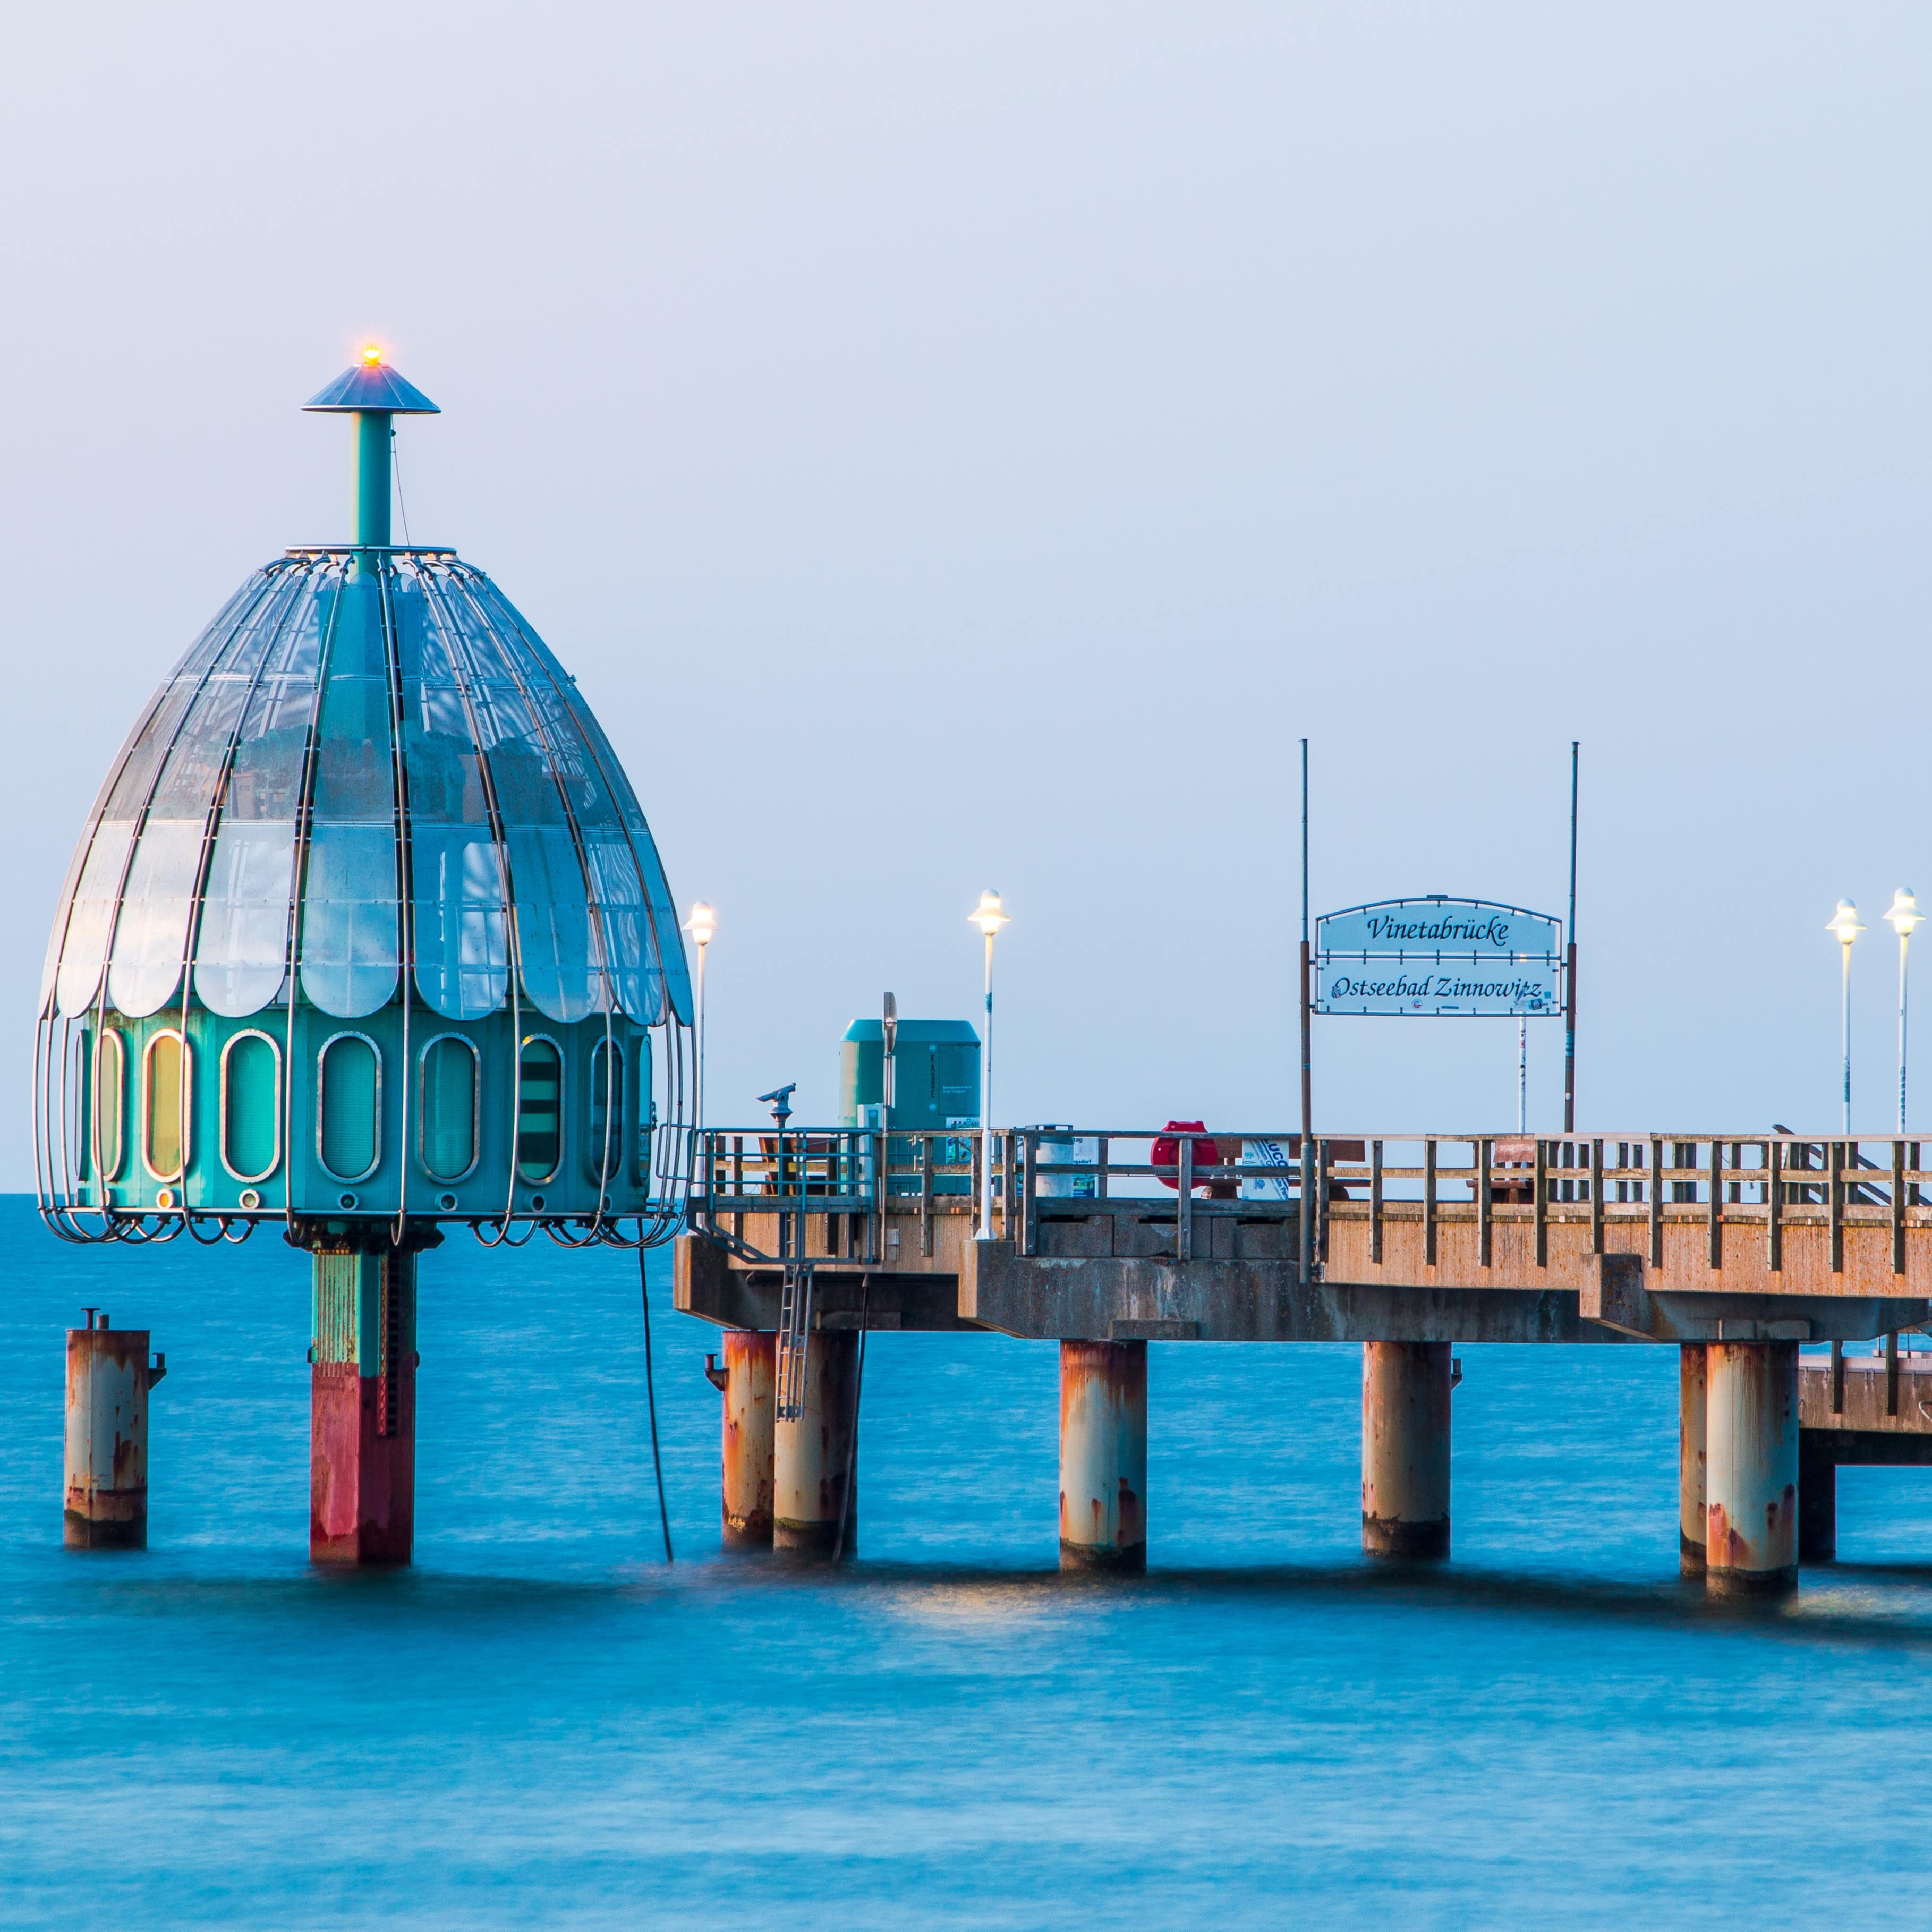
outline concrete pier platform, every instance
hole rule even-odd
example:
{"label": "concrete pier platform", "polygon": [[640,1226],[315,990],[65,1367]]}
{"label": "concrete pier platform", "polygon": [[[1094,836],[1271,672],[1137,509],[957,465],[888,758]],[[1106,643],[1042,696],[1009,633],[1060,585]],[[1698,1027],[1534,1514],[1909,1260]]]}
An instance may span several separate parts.
{"label": "concrete pier platform", "polygon": [[1840,1466],[1932,1466],[1932,1354],[1888,1354],[1803,1360],[1799,1370],[1799,1559],[1807,1564],[1832,1562],[1837,1554],[1836,1471]]}
{"label": "concrete pier platform", "polygon": [[[1175,1226],[1149,1210],[1042,1222],[1040,1254],[1024,1255],[1012,1240],[937,1241],[931,1270],[840,1257],[814,1262],[814,1319],[824,1329],[879,1330],[991,1331],[1046,1341],[1076,1336],[1105,1340],[1604,1344],[1865,1339],[1932,1317],[1932,1302],[1841,1289],[1827,1294],[1784,1294],[1774,1276],[1755,1287],[1664,1288],[1638,1255],[1591,1256],[1582,1286],[1541,1286],[1499,1268],[1493,1280],[1426,1268],[1411,1283],[1347,1279],[1330,1262],[1305,1281],[1294,1257],[1108,1252],[1124,1225],[1151,1238]],[[782,1269],[743,1259],[703,1234],[687,1234],[675,1243],[674,1298],[678,1310],[728,1328],[772,1330],[778,1323]],[[1076,1229],[1095,1252],[1077,1252]],[[914,1249],[911,1234],[888,1256]],[[1259,1231],[1274,1241],[1282,1223]]]}
{"label": "concrete pier platform", "polygon": [[[1932,1352],[1886,1355],[1840,1356],[1834,1360],[1805,1358],[1798,1372],[1801,1430],[1843,1438],[1841,1447],[1868,1453],[1874,1462],[1932,1462]],[[1842,1455],[1842,1461],[1866,1460],[1865,1455]]]}
{"label": "concrete pier platform", "polygon": [[[1061,1345],[1076,1396],[1093,1380],[1084,1369],[1158,1341],[1364,1344],[1363,1541],[1374,1555],[1442,1556],[1449,1546],[1449,1351],[1460,1343],[1676,1346],[1679,1352],[1678,1558],[1718,1595],[1780,1592],[1835,1546],[1835,1468],[1848,1462],[1932,1463],[1932,1359],[1843,1358],[1842,1347],[1932,1323],[1932,1174],[1918,1142],[1676,1133],[1529,1139],[1425,1133],[1319,1139],[1308,1176],[1295,1133],[1216,1130],[1179,1143],[1162,1131],[1022,1127],[993,1134],[965,1124],[944,1133],[840,1129],[775,1138],[761,1130],[706,1130],[686,1233],[675,1244],[674,1306],[728,1330],[777,1328],[788,1267],[811,1265],[814,1346],[856,1342],[856,1329],[996,1333]],[[1104,1492],[1139,1504],[1135,1462],[1145,1427],[1088,1427],[1084,1395],[1063,1444],[1063,1560],[1118,1562],[1138,1537],[1094,1516]],[[780,1497],[776,1537],[823,1532],[823,1513],[800,1505],[794,1522]],[[1834,1344],[1833,1364],[1799,1363],[1802,1344]]]}

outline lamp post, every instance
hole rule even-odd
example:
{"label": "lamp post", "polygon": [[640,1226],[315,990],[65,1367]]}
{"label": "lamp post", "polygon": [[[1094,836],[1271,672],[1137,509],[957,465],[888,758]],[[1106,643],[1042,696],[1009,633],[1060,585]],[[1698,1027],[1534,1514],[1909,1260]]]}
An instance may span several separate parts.
{"label": "lamp post", "polygon": [[1849,1138],[1851,1125],[1851,1062],[1850,1006],[1850,975],[1852,948],[1858,934],[1866,929],[1858,920],[1854,902],[1842,898],[1826,929],[1833,933],[1840,942],[1842,952],[1841,988],[1841,1028],[1844,1066],[1843,1078],[1844,1128]]}
{"label": "lamp post", "polygon": [[1907,1007],[1907,957],[1910,935],[1926,916],[1919,912],[1910,889],[1900,886],[1895,892],[1894,902],[1882,916],[1892,926],[1899,938],[1898,1058],[1898,1128],[1902,1137],[1906,1126]]}
{"label": "lamp post", "polygon": [[[980,1238],[991,1239],[993,1196],[992,1120],[993,1048],[993,1005],[992,980],[994,939],[1001,927],[1009,922],[997,892],[983,890],[978,906],[968,916],[969,922],[976,925],[984,938],[985,1036],[982,1062],[981,1112],[982,1149]],[[1008,1177],[1008,1191],[1010,1195],[1011,1174]]]}
{"label": "lamp post", "polygon": [[694,1121],[697,1135],[701,1136],[704,1124],[705,1060],[706,1035],[705,1010],[706,963],[708,946],[716,928],[714,909],[703,901],[694,903],[683,929],[690,934],[698,952],[696,994],[697,1065]]}

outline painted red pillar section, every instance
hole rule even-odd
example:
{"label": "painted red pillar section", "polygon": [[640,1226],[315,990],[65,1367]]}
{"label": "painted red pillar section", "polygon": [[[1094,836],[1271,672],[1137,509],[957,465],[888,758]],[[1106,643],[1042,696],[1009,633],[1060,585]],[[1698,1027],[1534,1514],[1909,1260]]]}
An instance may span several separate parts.
{"label": "painted red pillar section", "polygon": [[1798,1345],[1794,1342],[1756,1343],[1719,1342],[1707,1344],[1706,1579],[1715,1594],[1767,1594],[1789,1591],[1796,1582],[1798,1456]]}
{"label": "painted red pillar section", "polygon": [[310,1557],[316,1562],[376,1565],[409,1563],[412,1548],[416,1410],[416,1253],[317,1252],[314,1258],[315,1318],[312,1361]]}
{"label": "painted red pillar section", "polygon": [[773,1542],[776,1334],[770,1331],[727,1330],[723,1338],[724,1383],[722,1470],[722,1540],[727,1547],[770,1549]]}
{"label": "painted red pillar section", "polygon": [[1708,1369],[1705,1344],[1685,1344],[1680,1346],[1680,1434],[1679,1451],[1680,1528],[1680,1571],[1684,1576],[1702,1577],[1706,1571],[1707,1390]]}
{"label": "painted red pillar section", "polygon": [[1060,1343],[1059,1535],[1060,1568],[1144,1570],[1146,1560],[1148,1356],[1145,1341],[1117,1342],[1064,1339]]}
{"label": "painted red pillar section", "polygon": [[1445,1558],[1450,1551],[1452,1360],[1450,1343],[1384,1342],[1364,1344],[1362,1410],[1362,1542],[1365,1554],[1403,1558]]}
{"label": "painted red pillar section", "polygon": [[845,1498],[858,1393],[858,1331],[815,1330],[808,1336],[802,1413],[796,1418],[776,1418],[773,1427],[773,1546],[778,1550],[830,1556],[837,1540],[842,1503],[847,1508],[844,1551],[850,1554],[856,1547],[859,1510],[856,1467],[851,1468],[849,1504]]}
{"label": "painted red pillar section", "polygon": [[148,1540],[148,1390],[166,1370],[149,1367],[150,1330],[110,1329],[104,1316],[98,1326],[90,1310],[88,1328],[67,1330],[64,1542],[69,1549],[145,1548]]}

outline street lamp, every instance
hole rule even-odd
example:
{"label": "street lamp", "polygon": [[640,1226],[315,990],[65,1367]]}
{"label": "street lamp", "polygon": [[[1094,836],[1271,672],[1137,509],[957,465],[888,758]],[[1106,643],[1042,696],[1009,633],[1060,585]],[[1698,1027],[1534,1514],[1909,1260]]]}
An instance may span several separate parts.
{"label": "street lamp", "polygon": [[716,930],[715,909],[704,902],[694,902],[683,929],[690,934],[698,952],[696,995],[697,1068],[694,1120],[696,1132],[701,1136],[704,1120],[705,1050],[705,974],[707,948]]}
{"label": "street lamp", "polygon": [[1844,1127],[1848,1138],[1851,1125],[1851,1072],[1850,1004],[1849,986],[1852,948],[1858,934],[1867,928],[1858,921],[1854,902],[1841,898],[1833,917],[1825,928],[1838,938],[1842,947],[1841,1017],[1844,1070],[1843,1082]]}
{"label": "street lamp", "polygon": [[[977,926],[985,940],[985,1038],[982,1059],[981,1112],[982,1149],[980,1238],[991,1240],[993,1193],[992,1122],[993,1016],[992,976],[994,939],[1001,927],[1010,921],[997,892],[983,890],[978,906],[968,916],[969,922]],[[1011,1174],[1008,1177],[1008,1195],[1011,1191]]]}
{"label": "street lamp", "polygon": [[1907,954],[1910,936],[1918,924],[1924,922],[1926,916],[1918,911],[1913,894],[1909,888],[1900,887],[1896,890],[1893,903],[1882,916],[1892,926],[1899,938],[1898,1012],[1898,1126],[1901,1137],[1905,1132],[1906,1122]]}

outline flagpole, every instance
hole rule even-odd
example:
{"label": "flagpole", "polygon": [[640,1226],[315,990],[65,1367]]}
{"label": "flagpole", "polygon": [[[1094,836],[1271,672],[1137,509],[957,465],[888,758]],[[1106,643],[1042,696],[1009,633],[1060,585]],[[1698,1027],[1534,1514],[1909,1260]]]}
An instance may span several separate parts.
{"label": "flagpole", "polygon": [[1569,857],[1568,925],[1565,980],[1565,1036],[1564,1126],[1566,1135],[1574,1132],[1575,1123],[1576,981],[1576,937],[1579,741],[1573,741]]}
{"label": "flagpole", "polygon": [[1300,1051],[1300,1119],[1301,1128],[1299,1244],[1301,1280],[1306,1283],[1312,1273],[1315,1172],[1312,1100],[1312,1000],[1310,931],[1309,836],[1309,766],[1308,740],[1300,740],[1301,778],[1301,922],[1299,954]]}

